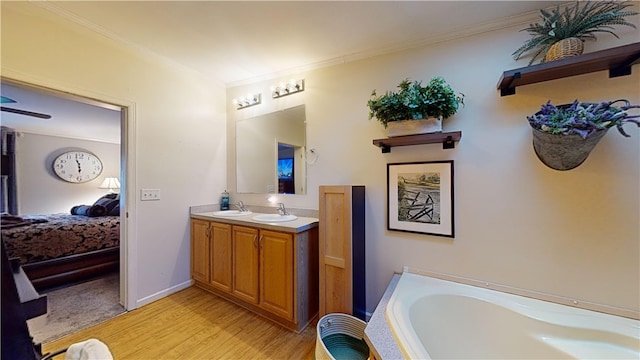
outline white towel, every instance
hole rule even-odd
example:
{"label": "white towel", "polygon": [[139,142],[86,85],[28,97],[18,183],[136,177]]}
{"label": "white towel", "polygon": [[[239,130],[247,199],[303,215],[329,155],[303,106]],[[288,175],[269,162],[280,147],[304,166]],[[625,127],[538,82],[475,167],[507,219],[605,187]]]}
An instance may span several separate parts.
{"label": "white towel", "polygon": [[104,343],[96,339],[90,339],[83,342],[73,344],[66,350],[65,360],[113,360],[112,354]]}

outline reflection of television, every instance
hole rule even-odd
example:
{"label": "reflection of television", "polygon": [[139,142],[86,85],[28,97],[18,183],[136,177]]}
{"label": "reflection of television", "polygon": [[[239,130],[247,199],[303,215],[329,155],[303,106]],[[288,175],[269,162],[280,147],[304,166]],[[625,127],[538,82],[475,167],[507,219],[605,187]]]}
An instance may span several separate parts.
{"label": "reflection of television", "polygon": [[283,180],[288,180],[293,179],[293,165],[294,163],[293,158],[280,158],[282,159],[278,159],[277,167],[278,179]]}

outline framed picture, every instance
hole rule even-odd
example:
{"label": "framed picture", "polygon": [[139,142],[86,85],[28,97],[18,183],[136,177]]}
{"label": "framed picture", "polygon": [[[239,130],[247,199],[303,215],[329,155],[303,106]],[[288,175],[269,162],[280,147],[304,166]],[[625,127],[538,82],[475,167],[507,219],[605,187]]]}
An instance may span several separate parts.
{"label": "framed picture", "polygon": [[388,230],[392,230],[426,234],[449,237],[454,237],[454,217],[453,160],[443,161],[404,163],[393,163],[387,164],[388,216],[387,226]]}

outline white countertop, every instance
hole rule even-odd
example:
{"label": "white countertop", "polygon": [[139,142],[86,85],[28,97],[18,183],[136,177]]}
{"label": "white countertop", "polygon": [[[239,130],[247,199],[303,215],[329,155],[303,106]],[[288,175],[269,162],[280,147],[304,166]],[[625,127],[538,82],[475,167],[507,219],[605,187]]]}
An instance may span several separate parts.
{"label": "white countertop", "polygon": [[191,218],[213,221],[235,225],[241,225],[255,227],[277,231],[293,233],[298,233],[318,226],[318,219],[309,217],[299,217],[295,220],[283,222],[266,222],[253,220],[254,216],[259,215],[264,213],[254,213],[238,216],[218,216],[213,214],[216,212],[209,212],[191,213]]}

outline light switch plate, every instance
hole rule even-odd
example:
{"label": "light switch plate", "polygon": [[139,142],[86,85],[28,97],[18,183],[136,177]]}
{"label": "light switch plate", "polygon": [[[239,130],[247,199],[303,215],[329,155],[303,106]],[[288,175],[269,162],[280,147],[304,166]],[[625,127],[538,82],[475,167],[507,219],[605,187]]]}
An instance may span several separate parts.
{"label": "light switch plate", "polygon": [[149,201],[160,200],[160,189],[141,189],[141,201]]}

